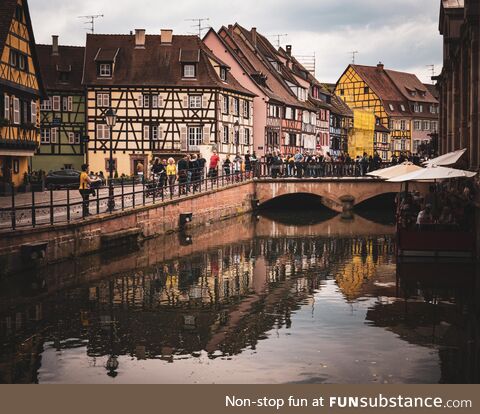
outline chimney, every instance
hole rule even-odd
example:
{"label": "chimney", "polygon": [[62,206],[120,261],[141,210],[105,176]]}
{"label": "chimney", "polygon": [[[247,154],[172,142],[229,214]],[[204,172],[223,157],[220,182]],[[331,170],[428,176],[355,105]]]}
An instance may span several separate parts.
{"label": "chimney", "polygon": [[170,44],[172,43],[173,35],[173,30],[169,29],[161,29],[161,44]]}
{"label": "chimney", "polygon": [[52,35],[52,56],[59,56],[59,46],[58,42],[59,36],[57,35]]}
{"label": "chimney", "polygon": [[382,70],[384,70],[384,64],[381,62],[380,61],[377,65],[377,69],[381,71]]}
{"label": "chimney", "polygon": [[252,43],[255,48],[257,47],[257,30],[254,26],[251,30]]}
{"label": "chimney", "polygon": [[135,32],[135,49],[145,49],[145,37],[146,30],[144,29],[136,29]]}
{"label": "chimney", "polygon": [[286,52],[290,57],[292,52],[292,47],[291,45],[287,45],[286,48]]}

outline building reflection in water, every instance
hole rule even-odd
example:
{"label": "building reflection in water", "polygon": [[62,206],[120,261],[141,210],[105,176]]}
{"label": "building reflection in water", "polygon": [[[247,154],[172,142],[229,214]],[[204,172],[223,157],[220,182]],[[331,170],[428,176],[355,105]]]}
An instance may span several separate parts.
{"label": "building reflection in water", "polygon": [[[175,364],[186,358],[195,358],[206,351],[209,358],[228,365],[232,357],[256,350],[262,341],[268,341],[275,330],[296,328],[295,315],[302,309],[312,307],[333,284],[338,292],[335,301],[347,305],[369,303],[364,317],[353,329],[363,330],[365,326],[375,326],[378,332],[392,333],[408,344],[438,350],[440,382],[479,382],[478,295],[473,268],[463,268],[464,277],[429,277],[428,271],[418,265],[396,266],[393,233],[383,225],[377,235],[373,224],[368,230],[369,234],[352,231],[352,225],[346,225],[343,234],[319,234],[321,230],[281,224],[262,218],[258,224],[253,221],[224,223],[219,232],[235,236],[240,227],[246,234],[242,241],[212,239],[195,251],[195,238],[187,256],[151,261],[144,267],[138,266],[140,251],[132,254],[136,264],[109,275],[107,270],[113,266],[101,258],[69,268],[71,273],[62,273],[62,268],[45,271],[51,278],[45,282],[40,275],[18,277],[17,282],[7,282],[0,304],[0,381],[7,383],[47,382],[55,373],[54,367],[42,376],[42,358],[46,350],[54,350],[64,358],[73,353],[87,365],[100,368],[112,379],[121,374],[128,377],[128,368],[124,367],[122,356],[140,362],[157,360]],[[153,241],[142,248],[157,258],[166,256]],[[315,224],[323,229],[337,219],[329,217],[328,222]],[[108,276],[95,277],[104,266]],[[443,267],[438,274],[456,270]],[[298,326],[298,335],[306,333]],[[382,361],[387,370],[390,361]]]}

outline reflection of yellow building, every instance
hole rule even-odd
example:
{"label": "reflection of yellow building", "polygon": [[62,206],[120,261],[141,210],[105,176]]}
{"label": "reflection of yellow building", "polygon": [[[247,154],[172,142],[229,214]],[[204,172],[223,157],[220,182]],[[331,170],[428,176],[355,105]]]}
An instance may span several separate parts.
{"label": "reflection of yellow building", "polygon": [[354,117],[354,128],[349,132],[348,147],[348,152],[351,157],[355,158],[358,156],[362,157],[364,153],[372,156],[374,149],[374,145],[375,123],[376,121],[374,113],[370,110],[357,109],[353,109]]}

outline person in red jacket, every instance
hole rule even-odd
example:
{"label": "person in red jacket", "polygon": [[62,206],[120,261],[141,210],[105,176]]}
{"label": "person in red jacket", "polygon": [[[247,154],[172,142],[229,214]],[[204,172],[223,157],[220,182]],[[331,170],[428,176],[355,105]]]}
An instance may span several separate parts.
{"label": "person in red jacket", "polygon": [[211,178],[215,178],[218,177],[218,166],[220,161],[220,157],[218,156],[217,151],[213,151],[213,153],[210,159],[209,171],[209,175]]}

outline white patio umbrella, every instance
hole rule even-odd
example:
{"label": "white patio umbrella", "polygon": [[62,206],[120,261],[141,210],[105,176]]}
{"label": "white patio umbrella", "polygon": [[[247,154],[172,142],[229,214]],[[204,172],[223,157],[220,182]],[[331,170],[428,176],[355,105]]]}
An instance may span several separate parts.
{"label": "white patio umbrella", "polygon": [[401,164],[390,167],[383,169],[376,170],[368,173],[367,175],[376,177],[384,179],[388,179],[407,174],[408,174],[419,170],[423,168],[418,166],[410,162],[406,162]]}
{"label": "white patio umbrella", "polygon": [[398,182],[421,181],[432,181],[449,179],[456,178],[469,178],[473,177],[477,175],[477,173],[468,171],[455,169],[445,167],[435,166],[421,169],[404,175],[395,177],[387,180],[389,182]]}
{"label": "white patio umbrella", "polygon": [[441,166],[449,166],[453,165],[459,161],[459,160],[467,150],[468,149],[461,149],[463,150],[459,150],[448,153],[435,158],[424,162],[423,165],[428,166],[434,166],[432,165]]}

